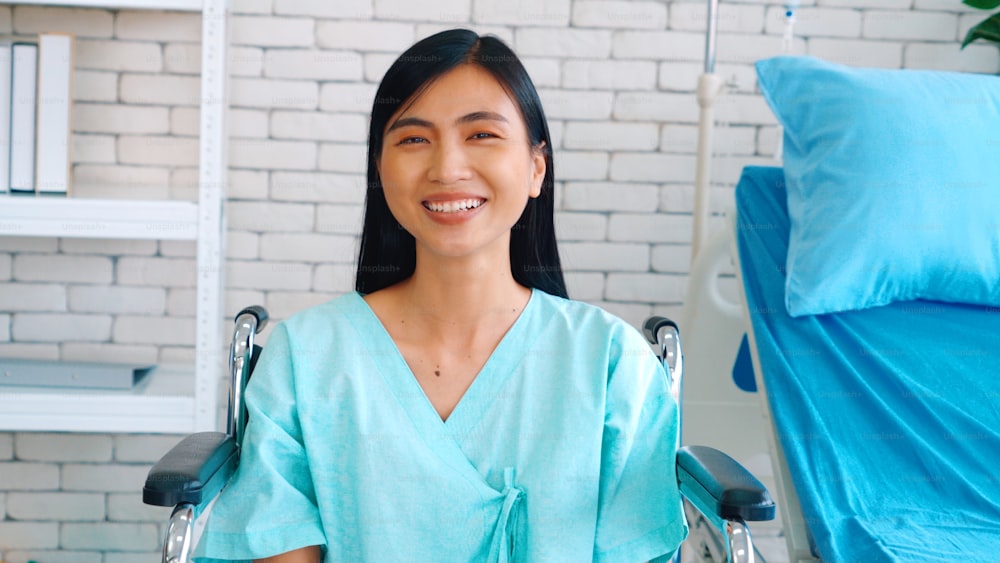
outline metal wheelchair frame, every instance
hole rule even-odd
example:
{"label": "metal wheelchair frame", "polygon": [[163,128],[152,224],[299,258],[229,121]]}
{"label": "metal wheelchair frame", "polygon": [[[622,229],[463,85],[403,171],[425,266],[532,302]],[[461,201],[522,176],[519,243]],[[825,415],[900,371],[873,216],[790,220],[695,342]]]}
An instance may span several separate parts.
{"label": "metal wheelchair frame", "polygon": [[[725,508],[721,502],[708,512],[687,494],[684,494],[685,510],[689,525],[689,536],[684,545],[695,550],[695,556],[700,561],[724,561],[738,563],[755,563],[759,554],[755,548],[747,521],[765,521],[773,519],[775,508],[769,497],[759,510],[745,510],[744,502],[750,498],[738,498],[742,492],[737,482],[730,482],[729,503],[740,505],[742,509]],[[683,384],[683,355],[678,325],[670,319],[659,316],[652,316],[646,320],[643,326],[643,332],[663,364],[668,377],[670,392],[679,408],[682,404]],[[704,464],[719,468],[732,469],[740,480],[746,480],[751,487],[758,487],[767,495],[766,489],[745,469],[722,452],[702,446],[684,446],[678,448],[678,478],[683,493],[693,490],[684,486],[686,480],[701,484],[702,479],[688,471],[689,466],[702,469],[696,465]],[[690,461],[687,456],[700,456],[698,463]],[[716,496],[711,491],[708,496]]]}
{"label": "metal wheelchair frame", "polygon": [[268,323],[268,312],[261,306],[251,306],[240,311],[236,316],[229,358],[230,379],[226,425],[226,432],[203,432],[186,437],[157,463],[148,476],[143,494],[143,502],[159,506],[174,506],[166,531],[162,553],[162,563],[188,563],[193,547],[194,522],[201,504],[210,500],[221,490],[236,469],[247,417],[243,404],[243,393],[261,348],[254,343],[255,337]]}

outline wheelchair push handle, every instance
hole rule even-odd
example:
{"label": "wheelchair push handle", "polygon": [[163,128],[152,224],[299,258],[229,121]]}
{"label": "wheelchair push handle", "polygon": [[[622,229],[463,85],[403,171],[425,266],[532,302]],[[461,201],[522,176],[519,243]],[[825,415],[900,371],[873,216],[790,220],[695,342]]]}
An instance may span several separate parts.
{"label": "wheelchair push handle", "polygon": [[270,319],[265,307],[254,305],[242,309],[236,316],[234,321],[235,325],[229,358],[230,378],[230,390],[227,420],[227,434],[235,439],[237,445],[241,444],[246,422],[246,417],[243,402],[243,393],[260,350],[260,346],[254,344],[255,335],[260,333]]}
{"label": "wheelchair push handle", "polygon": [[643,325],[643,332],[648,342],[657,348],[657,353],[661,361],[667,369],[670,380],[671,392],[676,400],[680,401],[680,389],[683,376],[683,357],[680,340],[679,329],[677,323],[668,318],[660,316],[653,316],[646,319]]}
{"label": "wheelchair push handle", "polygon": [[269,315],[267,311],[264,307],[257,305],[253,305],[243,308],[235,317],[235,321],[238,325],[240,322],[240,318],[244,315],[251,315],[256,319],[255,326],[256,324],[255,333],[259,334],[267,324],[269,320]]}
{"label": "wheelchair push handle", "polygon": [[672,328],[675,332],[679,333],[679,327],[674,321],[666,317],[654,315],[646,319],[643,325],[643,332],[645,336],[650,343],[655,345],[660,342],[660,331],[664,328]]}

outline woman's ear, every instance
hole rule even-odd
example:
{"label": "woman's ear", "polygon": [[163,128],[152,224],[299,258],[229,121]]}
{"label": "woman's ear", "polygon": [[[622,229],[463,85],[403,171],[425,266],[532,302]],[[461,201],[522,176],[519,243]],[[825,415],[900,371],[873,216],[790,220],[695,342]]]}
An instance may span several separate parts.
{"label": "woman's ear", "polygon": [[531,176],[531,182],[529,196],[532,198],[536,198],[540,195],[543,182],[547,170],[546,159],[546,151],[545,140],[531,148],[532,169]]}

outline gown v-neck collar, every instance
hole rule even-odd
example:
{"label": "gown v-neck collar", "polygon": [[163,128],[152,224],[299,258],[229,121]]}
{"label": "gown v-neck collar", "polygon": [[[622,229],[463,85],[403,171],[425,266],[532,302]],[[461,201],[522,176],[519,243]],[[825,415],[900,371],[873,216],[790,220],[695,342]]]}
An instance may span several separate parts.
{"label": "gown v-neck collar", "polygon": [[501,339],[447,418],[442,419],[426,394],[385,327],[360,293],[354,292],[355,299],[364,313],[359,320],[367,326],[358,326],[358,332],[366,337],[367,346],[379,370],[414,424],[420,429],[436,434],[443,429],[459,434],[472,429],[496,397],[503,384],[520,362],[526,349],[526,328],[539,300],[538,290],[532,289],[527,303],[517,318]]}

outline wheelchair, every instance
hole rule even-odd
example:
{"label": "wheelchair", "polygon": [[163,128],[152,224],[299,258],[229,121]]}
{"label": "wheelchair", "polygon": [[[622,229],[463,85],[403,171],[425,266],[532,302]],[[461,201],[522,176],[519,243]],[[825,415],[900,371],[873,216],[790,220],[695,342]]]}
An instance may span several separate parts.
{"label": "wheelchair", "polygon": [[[229,359],[229,393],[225,432],[202,432],[187,436],[159,460],[149,472],[143,490],[143,502],[152,506],[173,507],[166,530],[162,554],[162,563],[189,563],[195,541],[195,520],[222,489],[237,469],[247,416],[243,403],[243,393],[261,350],[253,341],[269,320],[264,307],[250,306],[236,314]],[[684,500],[690,531],[689,537],[682,546],[682,550],[692,549],[696,561],[731,561],[737,563],[754,563],[759,556],[754,547],[747,522],[772,520],[775,515],[775,505],[765,487],[748,471],[723,452],[703,446],[686,446],[678,449],[676,465],[679,489]],[[643,334],[654,347],[670,379],[671,392],[679,406],[682,386],[683,362],[678,326],[668,318],[653,316],[644,323]]]}

